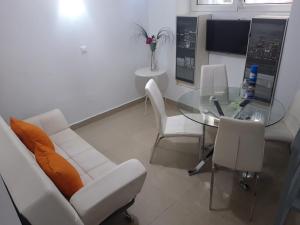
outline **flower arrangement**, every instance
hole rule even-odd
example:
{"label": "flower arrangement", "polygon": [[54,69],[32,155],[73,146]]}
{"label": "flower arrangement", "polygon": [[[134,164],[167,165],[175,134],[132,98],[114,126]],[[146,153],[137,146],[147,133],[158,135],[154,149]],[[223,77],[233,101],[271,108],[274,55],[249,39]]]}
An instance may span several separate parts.
{"label": "flower arrangement", "polygon": [[138,36],[143,38],[145,39],[145,43],[150,46],[151,54],[151,67],[150,67],[152,71],[157,70],[157,66],[155,60],[155,52],[159,43],[161,44],[169,42],[173,39],[173,34],[171,30],[169,28],[165,27],[161,28],[156,35],[149,35],[147,31],[142,26],[137,24],[138,30]]}

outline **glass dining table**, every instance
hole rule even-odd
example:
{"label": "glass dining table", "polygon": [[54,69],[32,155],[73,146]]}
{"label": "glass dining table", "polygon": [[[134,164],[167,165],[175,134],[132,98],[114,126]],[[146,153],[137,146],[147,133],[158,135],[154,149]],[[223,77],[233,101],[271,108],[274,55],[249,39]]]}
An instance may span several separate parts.
{"label": "glass dining table", "polygon": [[[210,90],[205,91],[195,90],[185,93],[178,99],[177,104],[178,109],[184,116],[193,121],[202,125],[203,125],[202,154],[199,164],[193,169],[189,171],[190,176],[201,172],[201,169],[211,157],[213,153],[213,146],[206,146],[205,139],[206,127],[213,127],[218,128],[220,117],[220,115],[237,119],[246,120],[260,121],[264,123],[266,127],[273,126],[284,118],[285,113],[285,109],[282,103],[274,98],[273,103],[267,103],[253,99],[245,102],[240,93],[240,88],[234,87],[230,87],[224,92],[216,92],[214,93]],[[215,103],[217,99],[221,109],[221,114]],[[240,103],[247,103],[244,105]]]}

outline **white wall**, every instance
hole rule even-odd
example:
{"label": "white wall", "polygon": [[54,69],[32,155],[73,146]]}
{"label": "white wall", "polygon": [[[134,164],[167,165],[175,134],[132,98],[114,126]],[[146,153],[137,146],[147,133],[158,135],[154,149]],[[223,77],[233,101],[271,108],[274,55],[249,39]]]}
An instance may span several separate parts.
{"label": "white wall", "polygon": [[[144,80],[136,79],[133,74],[135,69],[149,63],[149,50],[145,44],[133,38],[133,23],[137,22],[149,28],[150,32],[157,32],[162,26],[169,26],[175,34],[176,22],[176,14],[184,14],[189,12],[190,6],[190,0],[88,0],[84,0],[86,7],[86,14],[76,20],[71,20],[61,17],[58,12],[58,6],[59,0],[29,0],[25,1],[17,0],[1,0],[0,5],[0,24],[1,30],[0,53],[0,113],[6,120],[11,116],[25,118],[55,108],[61,108],[71,123],[79,121],[131,101],[144,95],[143,88]],[[296,90],[300,88],[299,63],[300,46],[298,42],[300,35],[296,20],[299,21],[300,9],[299,2],[295,1],[292,12],[284,55],[278,83],[277,95],[287,106],[294,95]],[[162,88],[166,90],[166,96],[175,100],[184,92],[190,89],[176,84],[175,75],[175,41],[159,49],[159,59],[161,66],[168,69],[168,77],[163,78],[160,83]],[[238,56],[219,54],[210,54],[210,63],[227,63],[230,85],[238,85],[242,80],[245,58]],[[254,13],[243,14],[231,13],[215,13],[214,18],[244,18],[252,17]],[[87,45],[88,54],[81,54],[80,45]]]}
{"label": "white wall", "polygon": [[[300,37],[299,31],[296,20],[300,20],[300,11],[299,2],[295,1],[293,7],[283,56],[283,60],[281,68],[277,87],[276,96],[287,108],[295,93],[296,89],[300,88],[300,75],[297,74],[300,69],[299,61],[297,64],[296,60],[300,58],[300,47],[299,43]],[[149,0],[150,4],[149,11],[149,19],[150,27],[153,32],[164,26],[169,26],[175,33],[176,27],[176,15],[184,14],[190,12],[190,0],[166,0],[162,1],[158,0]],[[160,58],[161,67],[166,67],[168,70],[168,81],[164,81],[163,85],[167,87],[166,96],[174,100],[177,100],[179,96],[191,89],[176,84],[175,77],[175,42],[169,47],[163,47],[160,51],[159,60]],[[223,63],[227,65],[230,86],[238,86],[241,84],[244,72],[246,58],[242,56],[218,53],[210,53],[209,58],[210,64]],[[224,19],[250,19],[255,16],[260,15],[288,15],[288,13],[277,13],[255,12],[214,12],[212,14],[213,18]],[[206,14],[210,12],[202,12]],[[192,13],[196,15],[199,13]]]}
{"label": "white wall", "polygon": [[[162,27],[169,27],[173,32],[175,37],[176,29],[176,14],[185,14],[189,12],[190,6],[188,0],[162,0],[149,0],[149,27],[151,32],[155,33]],[[174,37],[174,42],[163,46],[159,46],[158,51],[158,56],[159,66],[167,69],[167,73],[168,75],[167,79],[163,78],[160,81],[160,86],[165,92],[165,96],[171,99],[176,100],[180,95],[189,90],[183,86],[176,85],[175,74],[176,42]]]}
{"label": "white wall", "polygon": [[[166,26],[171,28],[175,35],[176,29],[176,15],[182,15],[190,13],[190,0],[166,0],[162,1],[158,0],[149,0],[149,25],[152,32],[156,32],[160,28]],[[190,91],[190,89],[185,86],[177,84],[175,78],[175,62],[176,52],[175,50],[176,44],[175,42],[168,46],[163,46],[160,50],[158,59],[159,57],[160,66],[168,69],[168,80],[161,82],[162,89],[166,88],[165,94],[167,97],[176,100],[185,92]],[[232,86],[239,86],[242,81],[245,63],[245,57],[241,56],[226,54],[211,53],[209,56],[209,60],[211,64],[223,63],[227,65],[229,80],[229,84]],[[226,14],[212,14],[214,18],[236,17],[236,13],[232,13],[232,15],[230,15]],[[203,13],[208,14],[208,11]],[[192,13],[196,15],[199,13]]]}
{"label": "white wall", "polygon": [[185,14],[190,11],[191,7],[191,1],[185,0],[176,0],[176,10],[177,14]]}
{"label": "white wall", "polygon": [[300,43],[299,45],[300,37],[300,31],[299,27],[300,23],[300,1],[294,1],[290,17],[289,25],[286,38],[286,42],[284,52],[284,56],[282,60],[280,71],[280,75],[278,81],[277,92],[276,94],[286,106],[288,106],[292,100],[295,94],[300,88]]}
{"label": "white wall", "polygon": [[[68,120],[73,123],[133,100],[144,95],[143,88],[135,78],[133,73],[136,68],[146,64],[146,50],[142,42],[137,42],[133,37],[133,22],[148,26],[148,17],[147,0],[84,0],[86,7],[86,14],[74,20],[62,17],[58,13],[58,4],[60,0],[1,0],[0,5],[0,25],[1,29],[0,50],[0,114],[6,119],[10,116],[25,118],[55,108],[60,108],[66,115]],[[88,54],[81,54],[80,45],[87,45]]]}

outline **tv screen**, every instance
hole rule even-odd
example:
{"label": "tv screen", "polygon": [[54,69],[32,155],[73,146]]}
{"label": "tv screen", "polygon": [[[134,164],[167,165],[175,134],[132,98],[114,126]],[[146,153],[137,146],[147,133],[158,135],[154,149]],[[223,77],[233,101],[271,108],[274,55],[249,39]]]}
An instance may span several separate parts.
{"label": "tv screen", "polygon": [[207,29],[206,50],[211,51],[229,53],[237,54],[246,55],[248,42],[248,38],[250,27],[250,20],[207,20]]}

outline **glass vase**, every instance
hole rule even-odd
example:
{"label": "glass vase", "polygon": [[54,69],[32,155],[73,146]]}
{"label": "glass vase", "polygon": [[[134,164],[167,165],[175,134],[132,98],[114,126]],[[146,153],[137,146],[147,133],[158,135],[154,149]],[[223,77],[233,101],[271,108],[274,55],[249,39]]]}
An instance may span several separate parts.
{"label": "glass vase", "polygon": [[151,63],[150,70],[152,71],[156,71],[157,69],[157,64],[155,55],[155,51],[151,51]]}

